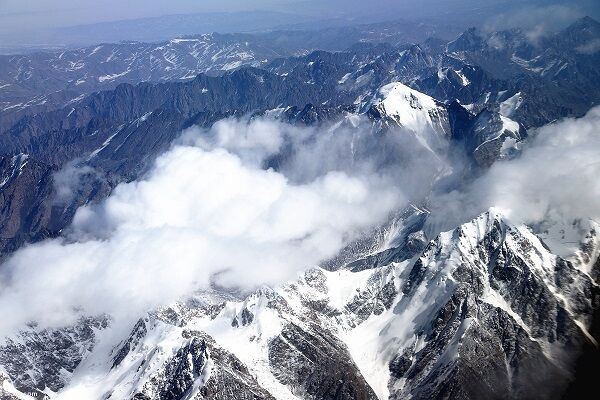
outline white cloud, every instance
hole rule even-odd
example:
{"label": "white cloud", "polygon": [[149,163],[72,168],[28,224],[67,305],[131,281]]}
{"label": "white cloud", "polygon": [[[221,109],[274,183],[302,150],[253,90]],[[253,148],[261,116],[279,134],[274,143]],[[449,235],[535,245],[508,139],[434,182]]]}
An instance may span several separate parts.
{"label": "white cloud", "polygon": [[209,132],[205,133],[201,129],[194,127],[183,132],[181,142],[185,144],[207,148],[224,148],[236,154],[246,163],[257,166],[267,157],[278,152],[281,148],[285,136],[303,135],[306,130],[276,121],[258,119],[248,122],[231,118],[218,121],[213,126]]}
{"label": "white cloud", "polygon": [[588,42],[576,48],[576,51],[582,54],[594,54],[599,51],[600,51],[600,39],[593,39]]}
{"label": "white cloud", "polygon": [[597,157],[600,153],[600,107],[595,107],[588,112],[586,116],[578,119],[569,118],[543,127],[531,133],[533,137],[520,156],[514,160],[497,162],[487,172],[465,188],[441,194],[431,201],[434,214],[431,223],[439,229],[448,229],[480,213],[493,206],[501,210],[515,222],[536,223],[548,218],[570,221],[580,218],[600,218],[600,161]]}
{"label": "white cloud", "polygon": [[404,202],[398,189],[373,176],[355,175],[340,171],[328,171],[308,181],[293,184],[283,173],[259,168],[259,159],[278,151],[282,142],[283,130],[297,130],[280,124],[258,121],[248,124],[225,120],[208,133],[197,130],[186,133],[182,142],[157,159],[154,168],[144,180],[119,185],[108,199],[99,205],[80,208],[66,237],[30,245],[15,253],[3,266],[4,274],[0,280],[0,314],[5,332],[30,320],[37,320],[43,325],[67,324],[79,314],[109,313],[118,319],[136,318],[147,309],[173,301],[197,289],[207,288],[212,279],[225,286],[237,286],[248,289],[265,284],[276,284],[291,278],[299,271],[332,256],[358,232],[384,221],[390,212]]}
{"label": "white cloud", "polygon": [[80,185],[82,177],[88,174],[93,174],[97,177],[100,177],[92,167],[85,165],[78,165],[79,160],[75,160],[69,163],[68,163],[60,170],[53,175],[53,182],[55,194],[53,199],[53,203],[62,205],[69,204],[73,199],[75,192]]}

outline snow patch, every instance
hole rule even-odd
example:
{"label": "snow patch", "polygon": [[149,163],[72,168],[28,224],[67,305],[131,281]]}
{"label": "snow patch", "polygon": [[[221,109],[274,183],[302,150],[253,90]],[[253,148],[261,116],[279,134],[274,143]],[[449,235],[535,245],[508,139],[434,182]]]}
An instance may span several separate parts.
{"label": "snow patch", "polygon": [[522,105],[524,100],[523,96],[521,92],[517,92],[516,94],[504,101],[500,103],[500,109],[499,111],[502,116],[507,117],[511,117],[515,112]]}
{"label": "snow patch", "polygon": [[100,76],[97,78],[99,82],[109,81],[123,76],[129,73],[130,71],[129,69],[123,72],[107,75]]}

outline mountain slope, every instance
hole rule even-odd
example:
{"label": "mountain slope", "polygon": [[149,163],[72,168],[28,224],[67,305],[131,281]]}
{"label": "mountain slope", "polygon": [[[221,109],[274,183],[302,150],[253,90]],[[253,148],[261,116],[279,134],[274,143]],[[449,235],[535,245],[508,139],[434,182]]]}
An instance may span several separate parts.
{"label": "mountain slope", "polygon": [[[264,287],[240,301],[213,295],[200,295],[150,314],[137,322],[128,336],[119,341],[98,342],[65,382],[64,393],[102,393],[113,398],[175,399],[186,398],[230,398],[226,393],[213,391],[215,387],[236,387],[236,398],[318,399],[351,398],[363,399],[448,398],[559,398],[572,378],[570,370],[584,346],[593,346],[599,337],[588,331],[594,311],[600,305],[600,289],[576,264],[553,255],[527,227],[512,225],[494,209],[454,230],[440,234],[412,259],[355,271],[344,268],[333,271],[313,269],[297,280],[274,290]],[[27,368],[11,362],[12,347],[3,346],[0,352],[14,382],[20,390],[43,389],[49,384],[20,378]],[[94,383],[84,378],[90,374],[102,377]],[[47,336],[41,335],[38,340],[47,345]]]}

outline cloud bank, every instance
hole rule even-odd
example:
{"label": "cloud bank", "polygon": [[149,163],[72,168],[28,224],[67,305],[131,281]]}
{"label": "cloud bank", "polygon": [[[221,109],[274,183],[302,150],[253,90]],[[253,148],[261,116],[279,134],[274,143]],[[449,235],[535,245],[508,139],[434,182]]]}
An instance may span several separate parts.
{"label": "cloud bank", "polygon": [[287,125],[260,120],[249,123],[227,120],[219,123],[209,132],[194,129],[185,133],[180,143],[157,159],[154,167],[144,180],[119,185],[108,199],[97,205],[89,205],[78,209],[71,227],[65,237],[30,245],[15,253],[3,266],[0,281],[0,313],[5,331],[36,319],[42,326],[64,325],[81,314],[94,315],[106,312],[118,319],[136,318],[146,310],[175,300],[198,289],[207,289],[213,281],[220,285],[250,289],[263,284],[277,284],[293,277],[298,272],[332,256],[359,232],[384,221],[392,210],[405,202],[400,191],[376,175],[356,174],[331,169],[298,183],[291,182],[283,173],[260,168],[265,159],[280,150],[287,134],[297,138],[312,133]]}

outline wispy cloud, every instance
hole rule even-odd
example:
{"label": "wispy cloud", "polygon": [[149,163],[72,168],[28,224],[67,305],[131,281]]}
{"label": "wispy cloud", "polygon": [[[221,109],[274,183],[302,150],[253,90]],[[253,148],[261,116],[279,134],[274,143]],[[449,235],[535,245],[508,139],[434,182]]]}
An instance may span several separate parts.
{"label": "wispy cloud", "polygon": [[564,28],[577,19],[586,15],[577,5],[567,4],[554,4],[546,6],[529,6],[521,7],[516,10],[512,9],[508,12],[491,17],[484,23],[483,28],[486,31],[495,31],[515,28],[519,28],[523,29],[526,35],[533,43],[537,43],[540,38]]}
{"label": "wispy cloud", "polygon": [[483,175],[463,188],[440,194],[432,199],[433,216],[431,223],[439,225],[439,229],[448,229],[473,217],[491,207],[498,207],[510,218],[519,223],[537,223],[549,218],[571,221],[581,218],[600,218],[600,203],[598,199],[600,195],[600,163],[598,159],[600,152],[600,107],[595,107],[588,112],[586,116],[578,119],[569,118],[545,126],[531,133],[533,137],[520,156],[512,160],[497,162]]}

